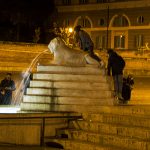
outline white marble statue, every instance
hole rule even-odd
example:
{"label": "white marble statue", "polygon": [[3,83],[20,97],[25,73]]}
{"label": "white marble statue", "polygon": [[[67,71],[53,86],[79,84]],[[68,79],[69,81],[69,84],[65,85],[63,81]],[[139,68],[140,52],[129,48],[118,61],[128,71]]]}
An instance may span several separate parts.
{"label": "white marble statue", "polygon": [[90,55],[80,50],[73,49],[68,47],[65,43],[60,37],[55,37],[57,38],[52,39],[49,44],[48,47],[52,54],[53,52],[54,56],[54,60],[53,63],[55,64],[62,65],[79,66],[86,66],[87,64],[92,65],[99,67],[101,66],[100,62],[97,62],[96,60],[89,56]]}

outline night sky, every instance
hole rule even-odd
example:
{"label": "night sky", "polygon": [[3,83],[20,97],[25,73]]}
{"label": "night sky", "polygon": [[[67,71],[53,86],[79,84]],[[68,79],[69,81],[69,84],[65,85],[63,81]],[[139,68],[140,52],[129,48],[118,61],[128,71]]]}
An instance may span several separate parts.
{"label": "night sky", "polygon": [[54,5],[53,0],[0,0],[0,41],[9,41],[28,42],[32,42],[34,33],[36,28],[40,27],[40,32],[41,32],[40,36],[42,36],[39,41],[41,43],[46,43],[45,39],[47,35],[47,30],[52,27],[52,24],[55,20],[56,10]]}

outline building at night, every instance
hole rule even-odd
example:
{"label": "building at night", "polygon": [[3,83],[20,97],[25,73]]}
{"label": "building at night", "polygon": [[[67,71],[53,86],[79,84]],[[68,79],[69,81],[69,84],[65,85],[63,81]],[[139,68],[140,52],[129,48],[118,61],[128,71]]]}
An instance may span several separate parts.
{"label": "building at night", "polygon": [[69,27],[74,27],[77,25],[81,25],[85,30],[89,32],[93,40],[95,45],[95,49],[103,49],[109,47],[121,50],[135,50],[147,45],[146,48],[149,49],[148,43],[150,43],[150,15],[149,17],[150,9],[150,0],[55,0],[55,4],[57,7],[59,19],[58,20],[58,24],[62,27],[68,28]]}

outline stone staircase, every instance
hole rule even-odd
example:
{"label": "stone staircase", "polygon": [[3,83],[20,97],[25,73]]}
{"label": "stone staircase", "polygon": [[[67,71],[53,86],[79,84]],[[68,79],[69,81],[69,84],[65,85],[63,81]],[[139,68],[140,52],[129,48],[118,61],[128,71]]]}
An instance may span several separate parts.
{"label": "stone staircase", "polygon": [[99,106],[99,112],[86,112],[82,113],[83,120],[81,119],[70,121],[70,128],[58,130],[56,138],[54,139],[45,138],[46,143],[52,141],[63,145],[64,149],[71,150],[84,150],[82,149],[91,150],[150,150],[150,106],[110,106],[112,107],[106,106]]}
{"label": "stone staircase", "polygon": [[150,150],[150,105],[134,105],[114,106],[114,99],[112,95],[111,82],[105,74],[105,70],[89,66],[85,67],[75,67],[63,66],[52,65],[48,66],[37,66],[37,72],[33,74],[33,80],[30,81],[30,85],[27,89],[26,95],[24,95],[23,100],[21,104],[21,110],[28,112],[32,111],[33,112],[37,111],[44,112],[76,112],[81,113],[82,117],[78,119],[73,118],[68,120],[68,126],[64,128],[55,128],[55,136],[48,135],[47,132],[44,137],[44,141],[45,145],[55,145],[59,144],[63,146],[63,149],[70,150],[81,150],[85,149],[90,150]]}
{"label": "stone staircase", "polygon": [[77,111],[81,111],[89,109],[89,110],[93,107],[104,105],[113,105],[114,98],[113,100],[112,92],[109,80],[105,74],[105,70],[95,67],[88,66],[86,67],[79,67],[73,66],[75,67],[63,66],[52,65],[48,66],[37,66],[37,72],[33,74],[33,79],[30,83],[30,87],[27,90],[27,94],[25,95],[21,104],[21,110],[24,111]]}

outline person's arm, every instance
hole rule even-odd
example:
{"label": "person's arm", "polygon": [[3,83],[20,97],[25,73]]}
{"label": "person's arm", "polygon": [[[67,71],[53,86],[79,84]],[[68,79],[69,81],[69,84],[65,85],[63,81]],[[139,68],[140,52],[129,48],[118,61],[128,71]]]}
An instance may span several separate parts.
{"label": "person's arm", "polygon": [[107,75],[110,76],[111,75],[110,71],[111,73],[111,61],[109,57],[108,60],[107,71]]}
{"label": "person's arm", "polygon": [[5,87],[6,90],[14,91],[16,89],[15,84],[15,83],[12,79],[10,86],[9,87]]}
{"label": "person's arm", "polygon": [[84,35],[84,32],[83,31],[79,31],[79,35],[80,39],[81,49],[85,50],[86,48],[86,39]]}
{"label": "person's arm", "polygon": [[11,89],[12,91],[16,90],[15,82],[12,80],[12,84]]}

